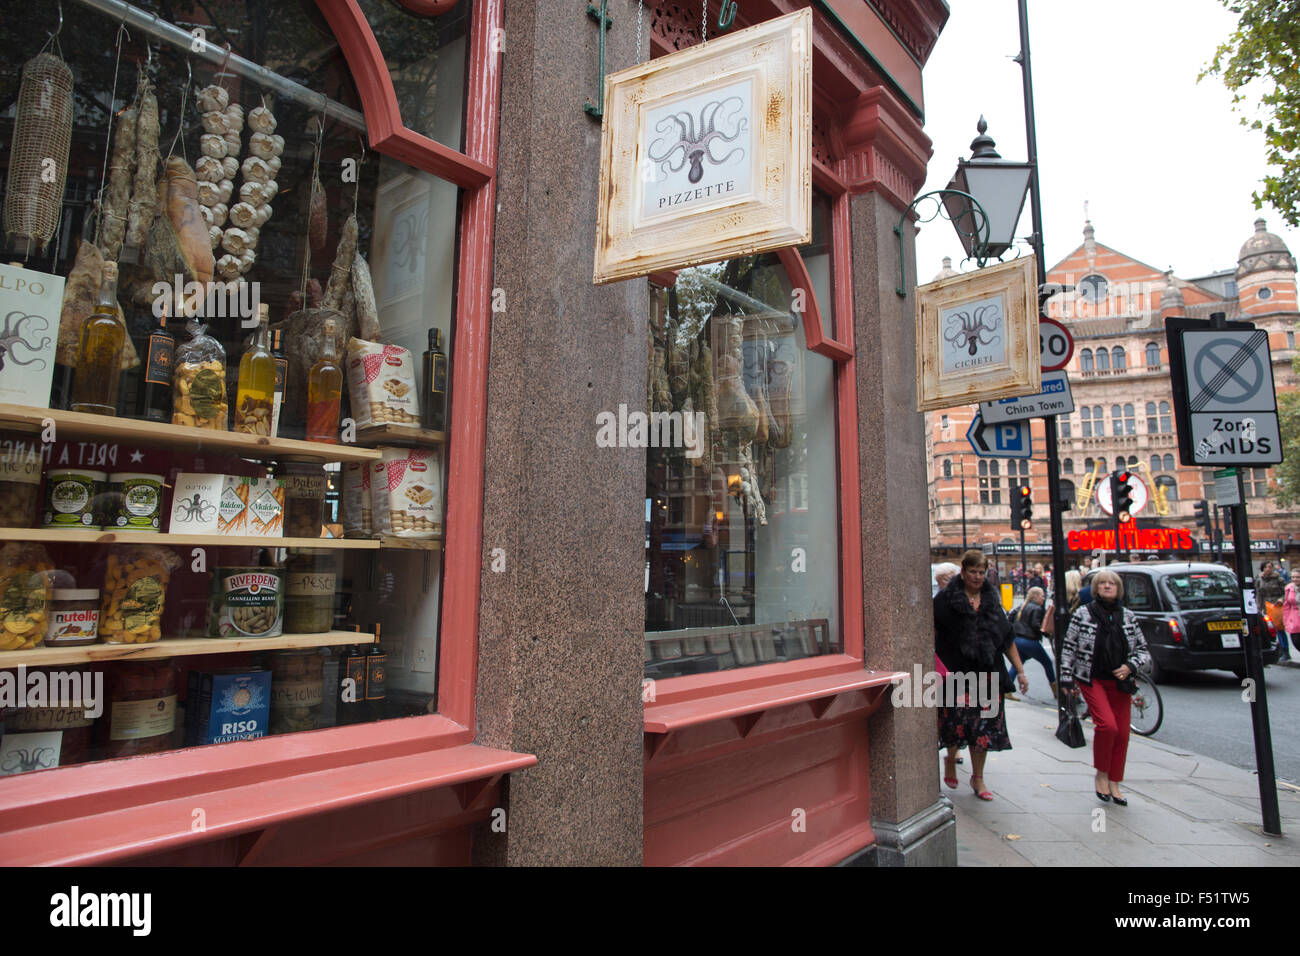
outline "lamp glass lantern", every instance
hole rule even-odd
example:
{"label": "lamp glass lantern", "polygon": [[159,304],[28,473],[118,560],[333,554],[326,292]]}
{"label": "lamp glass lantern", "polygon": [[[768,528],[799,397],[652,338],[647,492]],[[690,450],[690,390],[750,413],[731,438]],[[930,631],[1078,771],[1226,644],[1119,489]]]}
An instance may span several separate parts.
{"label": "lamp glass lantern", "polygon": [[946,188],[968,194],[983,208],[987,217],[987,243],[982,243],[983,232],[969,203],[962,196],[950,194],[944,198],[944,203],[967,255],[978,260],[998,258],[1015,244],[1014,232],[1022,213],[1029,186],[1032,169],[1031,164],[1004,161],[996,151],[994,141],[987,134],[987,124],[982,116],[977,126],[979,134],[971,143],[972,155],[970,159],[959,159],[957,169]]}

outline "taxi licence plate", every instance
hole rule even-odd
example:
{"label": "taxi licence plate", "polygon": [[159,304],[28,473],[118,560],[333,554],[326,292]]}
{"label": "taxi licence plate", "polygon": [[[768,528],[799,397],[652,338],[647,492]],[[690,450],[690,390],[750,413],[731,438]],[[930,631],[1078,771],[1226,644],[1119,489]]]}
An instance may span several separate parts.
{"label": "taxi licence plate", "polygon": [[1219,621],[1207,622],[1207,628],[1211,631],[1240,631],[1244,626],[1244,622],[1239,619],[1234,621]]}

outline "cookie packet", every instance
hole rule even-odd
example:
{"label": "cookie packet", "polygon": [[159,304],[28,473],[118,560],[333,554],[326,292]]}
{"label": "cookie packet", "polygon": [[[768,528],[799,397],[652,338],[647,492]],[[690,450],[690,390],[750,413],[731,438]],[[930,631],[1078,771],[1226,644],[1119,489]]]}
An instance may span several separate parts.
{"label": "cookie packet", "polygon": [[438,449],[422,449],[381,446],[382,460],[369,464],[372,501],[372,526],[375,533],[400,537],[430,539],[442,537],[442,506],[441,456]]}
{"label": "cookie packet", "polygon": [[418,428],[420,421],[419,395],[411,352],[405,348],[351,338],[347,344],[346,373],[352,413],[358,427],[392,424]]}

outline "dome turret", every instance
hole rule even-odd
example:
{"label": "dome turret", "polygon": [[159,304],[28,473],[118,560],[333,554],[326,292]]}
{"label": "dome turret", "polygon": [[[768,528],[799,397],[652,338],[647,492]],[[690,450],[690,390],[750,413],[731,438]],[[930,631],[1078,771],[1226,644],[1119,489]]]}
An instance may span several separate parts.
{"label": "dome turret", "polygon": [[1297,271],[1296,262],[1282,239],[1266,230],[1266,221],[1262,218],[1255,220],[1255,233],[1244,243],[1240,249],[1236,274],[1239,279],[1259,272],[1270,271],[1288,271],[1293,273]]}

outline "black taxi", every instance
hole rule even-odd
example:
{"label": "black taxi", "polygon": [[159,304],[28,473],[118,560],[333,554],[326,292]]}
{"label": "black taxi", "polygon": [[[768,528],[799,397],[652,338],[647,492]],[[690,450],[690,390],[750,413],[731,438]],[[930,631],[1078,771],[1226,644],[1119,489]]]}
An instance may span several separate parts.
{"label": "black taxi", "polygon": [[[1106,568],[1119,574],[1123,582],[1123,604],[1138,616],[1152,659],[1152,679],[1158,682],[1169,672],[1214,669],[1229,670],[1240,678],[1245,676],[1244,634],[1247,621],[1241,611],[1241,596],[1236,573],[1220,564],[1185,562],[1116,563]],[[1272,625],[1261,617],[1263,632],[1259,635],[1265,665],[1276,663],[1281,653]],[[1092,569],[1082,582],[1088,587],[1100,569]]]}

